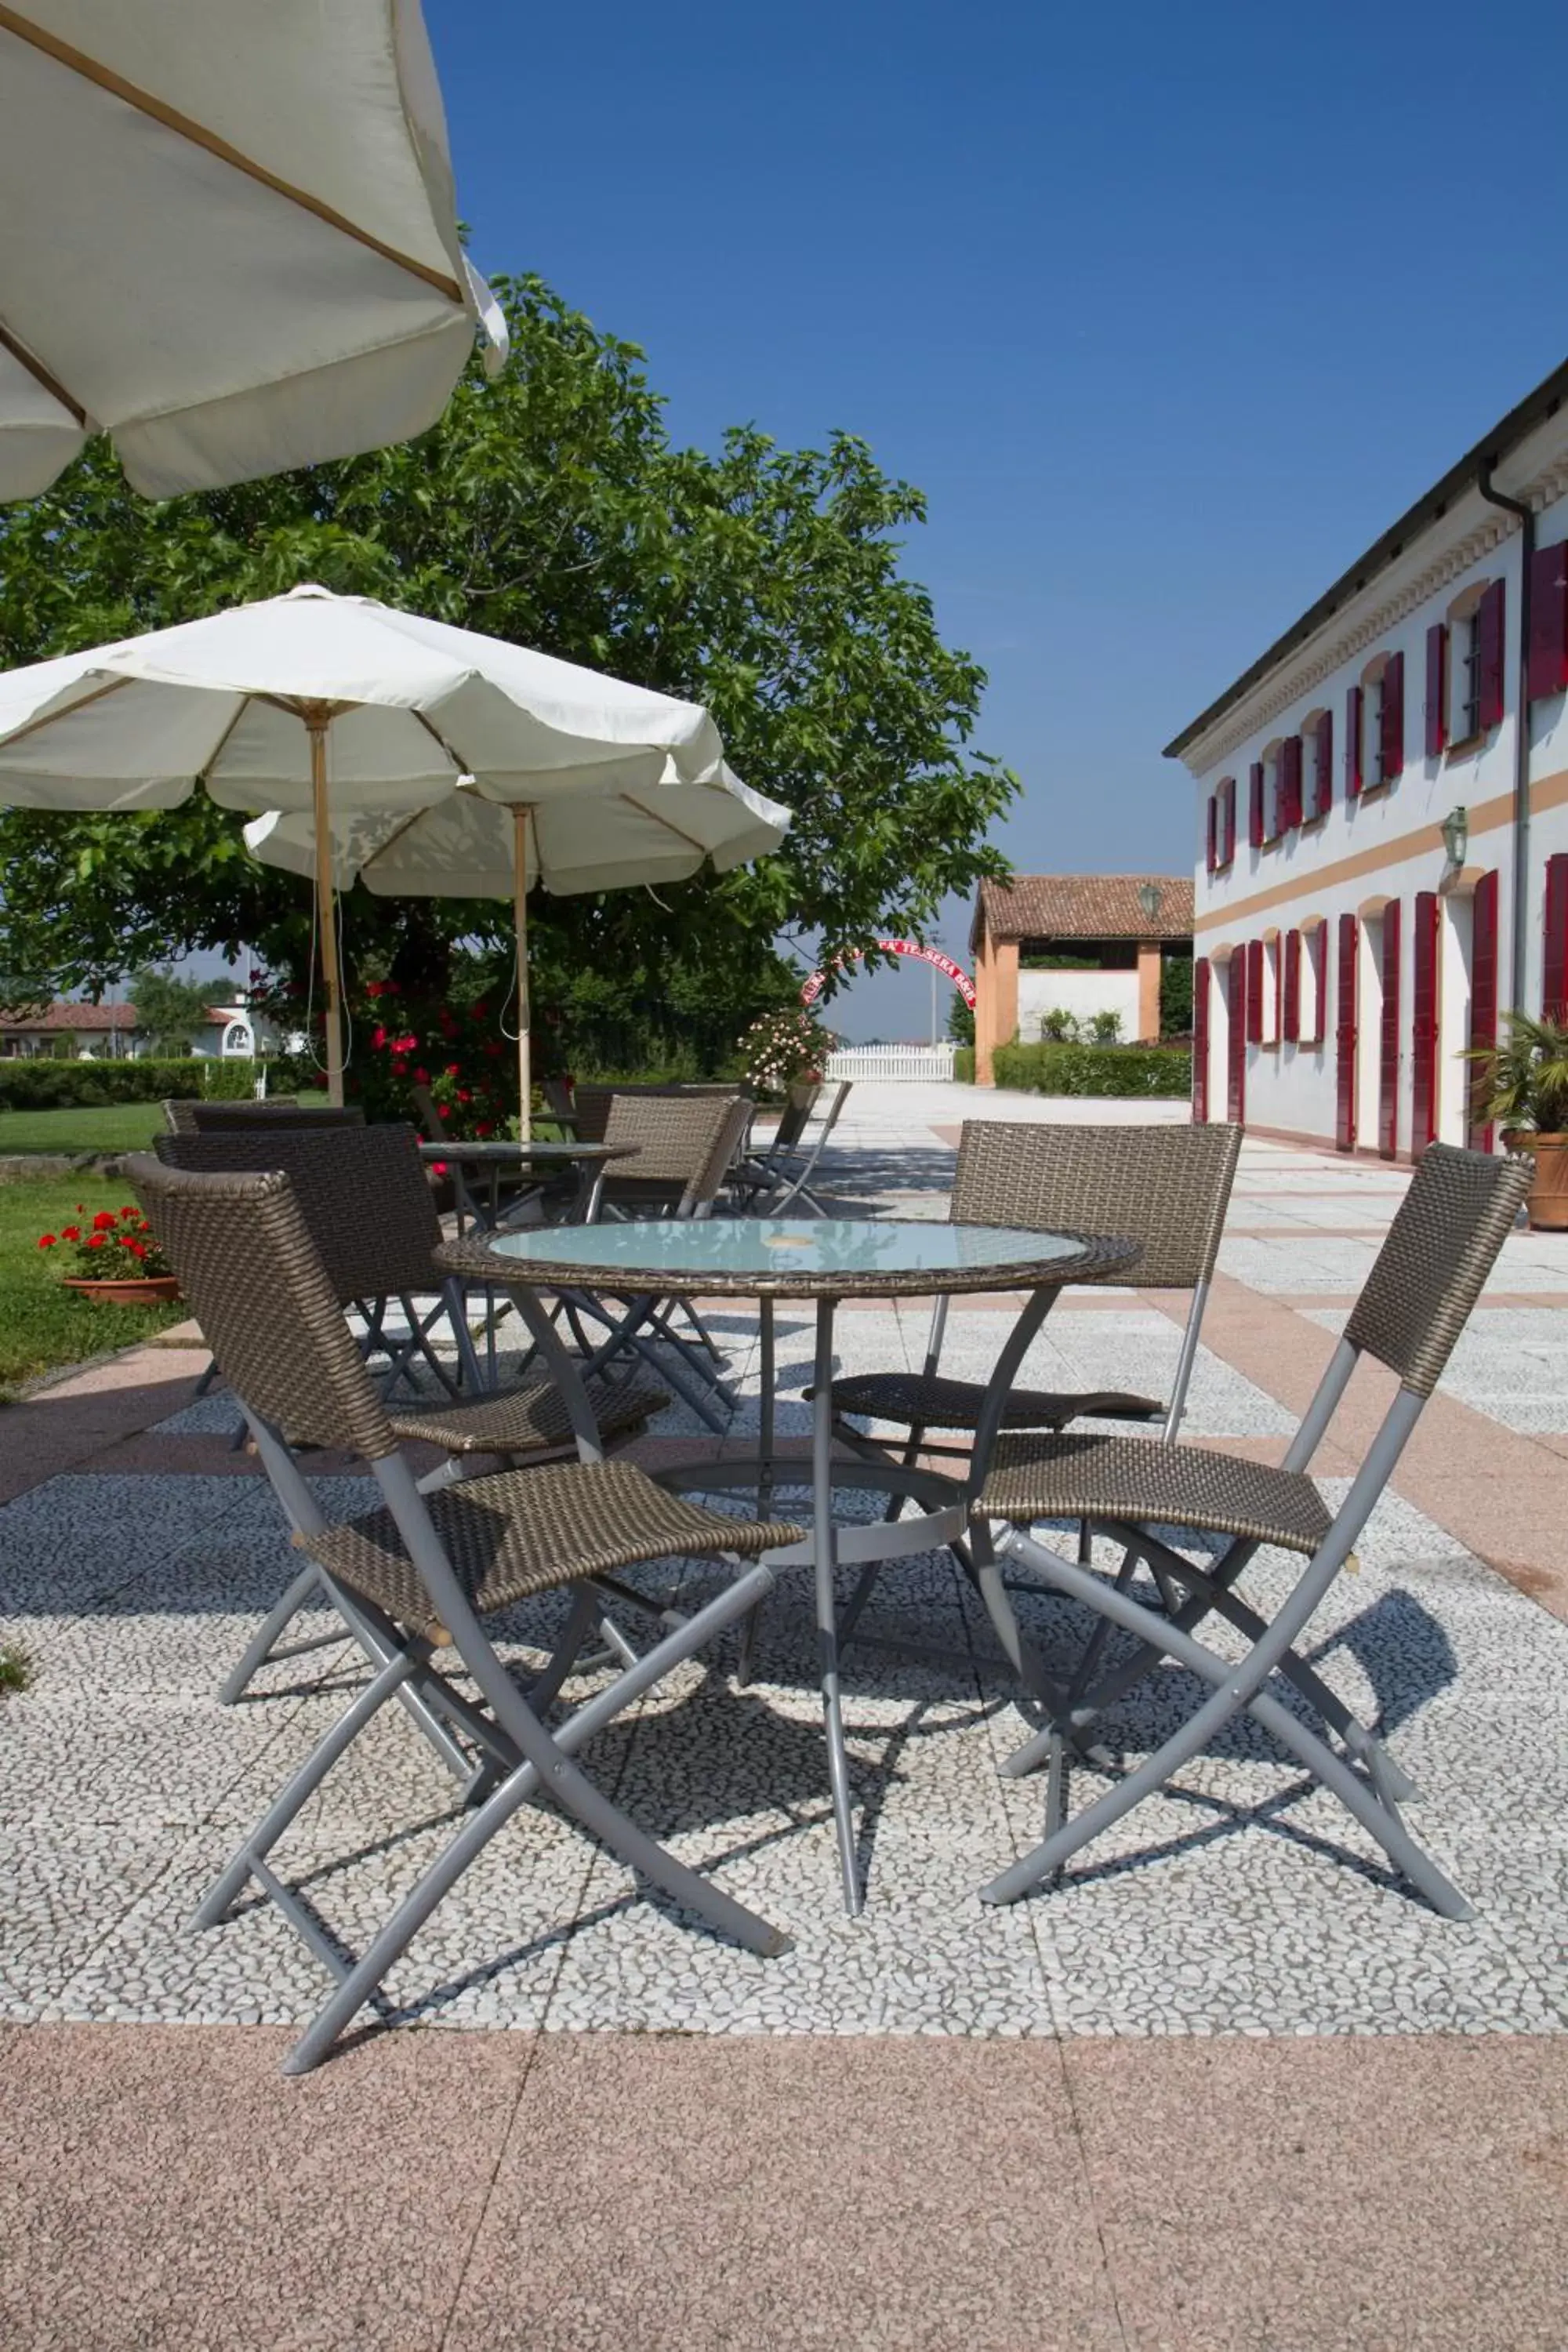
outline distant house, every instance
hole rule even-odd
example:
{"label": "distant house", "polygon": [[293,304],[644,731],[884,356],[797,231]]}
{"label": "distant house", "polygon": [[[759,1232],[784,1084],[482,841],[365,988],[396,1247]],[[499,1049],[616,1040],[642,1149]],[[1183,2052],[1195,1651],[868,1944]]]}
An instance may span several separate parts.
{"label": "distant house", "polygon": [[[0,1013],[0,1058],[139,1058],[150,1053],[151,1041],[136,1028],[135,1009],[128,1004],[56,1002],[47,1006]],[[243,1004],[209,1008],[204,1032],[193,1038],[193,1052],[199,1056],[235,1057],[275,1051],[279,1041],[271,1025],[256,1020]]]}
{"label": "distant house", "polygon": [[1043,1018],[1058,1009],[1086,1024],[1100,1013],[1116,1013],[1124,1041],[1157,1042],[1160,1034],[1161,975],[1166,958],[1192,958],[1194,885],[1190,876],[1131,875],[1016,877],[1010,884],[982,882],[970,934],[974,962],[976,1083],[994,1085],[993,1055],[997,1045],[1038,1040]]}

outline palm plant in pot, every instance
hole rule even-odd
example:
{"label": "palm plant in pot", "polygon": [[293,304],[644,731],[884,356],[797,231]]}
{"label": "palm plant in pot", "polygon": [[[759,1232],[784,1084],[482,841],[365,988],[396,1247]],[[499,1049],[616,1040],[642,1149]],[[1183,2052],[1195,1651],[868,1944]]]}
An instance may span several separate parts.
{"label": "palm plant in pot", "polygon": [[1550,1017],[1536,1018],[1516,1010],[1503,1015],[1504,1035],[1495,1045],[1473,1048],[1466,1057],[1479,1065],[1472,1108],[1479,1120],[1498,1123],[1505,1148],[1533,1159],[1534,1181],[1527,1203],[1531,1226],[1542,1230],[1568,1230],[1568,1023]]}

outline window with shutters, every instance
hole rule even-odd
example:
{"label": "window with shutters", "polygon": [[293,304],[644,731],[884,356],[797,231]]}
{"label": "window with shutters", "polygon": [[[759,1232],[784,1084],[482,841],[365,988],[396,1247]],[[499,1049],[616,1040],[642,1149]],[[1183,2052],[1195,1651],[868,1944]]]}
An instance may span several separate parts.
{"label": "window with shutters", "polygon": [[1302,771],[1300,823],[1304,827],[1323,820],[1331,811],[1333,800],[1333,724],[1331,712],[1326,709],[1310,712],[1303,721],[1300,737]]}
{"label": "window with shutters", "polygon": [[1270,847],[1277,842],[1283,829],[1282,821],[1281,780],[1282,744],[1277,740],[1265,747],[1261,759],[1262,846]]}
{"label": "window with shutters", "polygon": [[1223,873],[1233,865],[1236,846],[1236,779],[1226,776],[1219,781],[1208,802],[1206,854],[1208,873]]}
{"label": "window with shutters", "polygon": [[1528,667],[1528,694],[1531,702],[1568,688],[1568,541],[1536,549],[1531,559]]}
{"label": "window with shutters", "polygon": [[1450,604],[1445,626],[1448,649],[1445,737],[1449,757],[1469,753],[1501,719],[1503,693],[1504,583],[1500,580],[1474,583]]}
{"label": "window with shutters", "polygon": [[1376,656],[1363,670],[1361,688],[1362,706],[1363,793],[1393,784],[1402,772],[1404,761],[1404,654],[1396,652]]}

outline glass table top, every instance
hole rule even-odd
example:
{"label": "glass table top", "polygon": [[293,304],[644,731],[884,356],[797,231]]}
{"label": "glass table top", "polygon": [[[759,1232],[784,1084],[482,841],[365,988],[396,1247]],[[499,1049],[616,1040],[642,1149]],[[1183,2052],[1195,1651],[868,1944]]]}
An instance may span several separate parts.
{"label": "glass table top", "polygon": [[928,1222],[827,1218],[802,1220],[716,1219],[645,1221],[522,1230],[486,1236],[489,1250],[543,1276],[570,1279],[595,1275],[625,1286],[642,1280],[666,1286],[690,1284],[710,1291],[872,1292],[880,1286],[917,1292],[1006,1287],[1020,1282],[1069,1279],[1071,1265],[1085,1255],[1085,1244],[1076,1237],[1021,1230]]}

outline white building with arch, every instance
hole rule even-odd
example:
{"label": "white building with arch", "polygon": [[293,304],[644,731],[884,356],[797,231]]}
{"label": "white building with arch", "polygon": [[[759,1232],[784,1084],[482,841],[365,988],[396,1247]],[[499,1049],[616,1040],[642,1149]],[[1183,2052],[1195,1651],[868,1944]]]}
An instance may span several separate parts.
{"label": "white building with arch", "polygon": [[1563,365],[1475,446],[1170,746],[1195,782],[1194,1118],[1242,1118],[1255,1129],[1389,1158],[1412,1159],[1433,1139],[1491,1142],[1471,1125],[1469,1047],[1491,1042],[1508,1008],[1562,1010],[1568,993],[1568,364]]}

